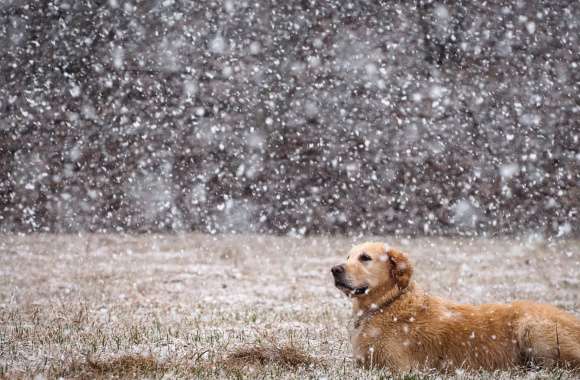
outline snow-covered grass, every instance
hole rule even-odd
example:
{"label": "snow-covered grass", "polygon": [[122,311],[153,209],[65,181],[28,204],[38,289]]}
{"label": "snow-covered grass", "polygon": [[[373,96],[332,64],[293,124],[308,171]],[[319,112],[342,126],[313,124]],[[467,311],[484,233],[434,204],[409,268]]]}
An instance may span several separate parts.
{"label": "snow-covered grass", "polygon": [[[103,377],[288,378],[390,378],[384,370],[357,369],[352,362],[346,326],[349,319],[349,303],[333,286],[328,268],[343,260],[348,246],[368,238],[325,237],[305,239],[242,235],[216,236],[189,234],[185,235],[42,235],[0,236],[0,378],[31,377],[38,374],[48,377],[83,378]],[[502,302],[523,298],[552,303],[577,314],[580,301],[580,245],[578,241],[547,242],[531,237],[519,239],[381,239],[409,251],[416,267],[416,280],[432,293],[464,302]],[[558,370],[493,374],[454,374],[455,378],[493,379],[500,378],[574,378],[573,374]],[[413,374],[408,379],[439,378],[434,374]]]}

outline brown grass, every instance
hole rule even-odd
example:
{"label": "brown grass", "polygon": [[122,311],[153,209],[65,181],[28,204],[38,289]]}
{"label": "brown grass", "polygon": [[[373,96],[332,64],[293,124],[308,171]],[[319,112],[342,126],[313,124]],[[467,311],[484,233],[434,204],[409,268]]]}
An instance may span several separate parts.
{"label": "brown grass", "polygon": [[280,345],[272,343],[240,347],[229,354],[219,363],[225,368],[238,368],[248,366],[254,366],[277,365],[281,367],[287,368],[308,367],[321,364],[320,361],[307,354],[295,346],[290,344]]}
{"label": "brown grass", "polygon": [[[279,379],[312,378],[384,379],[390,375],[382,369],[367,370],[357,367],[353,361],[347,327],[351,317],[350,302],[334,288],[329,268],[343,260],[345,249],[363,238],[327,237],[301,239],[255,235],[213,236],[195,234],[175,235],[0,235],[0,379],[33,378],[38,374],[48,378],[151,378],[240,379],[244,378]],[[502,302],[517,299],[530,299],[554,304],[578,314],[580,253],[578,240],[548,242],[535,240],[430,238],[407,240],[385,239],[390,243],[412,253],[417,281],[433,294],[468,303]],[[463,375],[454,376],[459,380],[524,379],[578,379],[578,375],[563,371],[540,371]],[[422,375],[408,378],[434,379],[440,376]]]}
{"label": "brown grass", "polygon": [[138,377],[167,371],[168,367],[150,355],[123,355],[118,357],[110,359],[94,359],[88,358],[83,362],[77,363],[73,363],[65,372],[57,375],[69,378],[74,377],[78,378],[112,377]]}

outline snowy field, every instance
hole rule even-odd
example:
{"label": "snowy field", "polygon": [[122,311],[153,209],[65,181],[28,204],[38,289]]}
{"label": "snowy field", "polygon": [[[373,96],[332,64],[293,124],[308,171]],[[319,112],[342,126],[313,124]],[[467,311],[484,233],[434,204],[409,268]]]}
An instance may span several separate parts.
{"label": "snowy field", "polygon": [[[334,288],[329,268],[345,259],[347,247],[368,238],[329,237],[300,239],[246,235],[213,236],[189,234],[185,235],[29,235],[0,237],[0,378],[32,377],[40,373],[44,377],[86,378],[103,377],[190,377],[329,378],[388,378],[388,373],[380,370],[369,371],[356,368],[351,359],[346,327],[349,320],[349,301]],[[416,266],[416,281],[432,293],[464,302],[508,301],[523,298],[552,303],[578,315],[580,302],[580,246],[577,241],[548,242],[531,237],[521,239],[471,240],[438,238],[406,240],[385,239],[409,252]],[[232,364],[231,354],[242,347],[290,347],[305,353],[305,360],[290,364],[273,354],[266,360]],[[492,374],[454,374],[455,378],[575,378],[572,374],[559,371]],[[439,378],[435,375],[418,374],[406,378]]]}

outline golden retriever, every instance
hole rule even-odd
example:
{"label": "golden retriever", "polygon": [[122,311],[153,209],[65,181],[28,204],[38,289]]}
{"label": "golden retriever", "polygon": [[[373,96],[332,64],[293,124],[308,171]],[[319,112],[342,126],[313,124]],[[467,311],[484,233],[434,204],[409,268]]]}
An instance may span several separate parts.
{"label": "golden retriever", "polygon": [[405,254],[382,243],[366,243],[353,247],[345,264],[335,266],[331,269],[336,287],[352,298],[354,318],[351,340],[356,361],[366,367],[385,367],[394,372],[403,372],[434,369],[446,372],[458,369],[471,370],[498,370],[527,365],[558,366],[580,369],[580,320],[556,307],[523,301],[506,304],[462,305],[427,294],[412,281],[413,267]]}

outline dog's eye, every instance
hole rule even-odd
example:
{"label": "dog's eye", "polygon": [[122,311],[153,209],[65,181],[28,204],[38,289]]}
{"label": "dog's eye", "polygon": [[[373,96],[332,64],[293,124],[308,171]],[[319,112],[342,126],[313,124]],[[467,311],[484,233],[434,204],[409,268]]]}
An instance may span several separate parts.
{"label": "dog's eye", "polygon": [[370,261],[372,260],[370,256],[367,254],[363,254],[359,256],[359,260],[362,262],[366,261]]}

